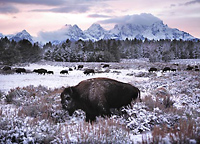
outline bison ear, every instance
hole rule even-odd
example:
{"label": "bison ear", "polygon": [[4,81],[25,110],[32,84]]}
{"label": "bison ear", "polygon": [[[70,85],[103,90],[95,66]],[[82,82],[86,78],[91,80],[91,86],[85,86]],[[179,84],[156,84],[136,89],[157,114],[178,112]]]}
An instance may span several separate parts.
{"label": "bison ear", "polygon": [[68,87],[64,89],[63,93],[66,94],[67,94],[71,95],[73,92],[71,87]]}
{"label": "bison ear", "polygon": [[78,95],[75,87],[69,87],[69,90],[71,98],[76,99],[78,98]]}
{"label": "bison ear", "polygon": [[69,87],[70,95],[74,94],[73,93],[73,88],[71,87]]}
{"label": "bison ear", "polygon": [[67,87],[66,89],[65,87],[64,93],[70,95],[70,97],[75,99],[77,96],[76,95],[76,91],[74,87]]}

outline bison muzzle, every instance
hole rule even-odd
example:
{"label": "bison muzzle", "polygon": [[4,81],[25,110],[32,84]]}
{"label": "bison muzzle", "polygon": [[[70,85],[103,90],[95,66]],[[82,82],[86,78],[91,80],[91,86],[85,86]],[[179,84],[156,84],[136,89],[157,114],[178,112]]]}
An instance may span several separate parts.
{"label": "bison muzzle", "polygon": [[95,121],[97,115],[98,116],[110,116],[111,114],[110,109],[113,108],[118,108],[118,109],[124,106],[131,104],[132,100],[136,100],[139,96],[140,101],[140,93],[139,89],[135,87],[130,84],[117,81],[112,79],[104,78],[94,78],[82,81],[78,84],[78,85],[70,87],[65,88],[63,92],[61,94],[61,102],[63,109],[67,110],[68,111],[70,116],[73,115],[74,111],[78,109],[82,109],[86,114],[86,120],[87,122],[91,122]]}

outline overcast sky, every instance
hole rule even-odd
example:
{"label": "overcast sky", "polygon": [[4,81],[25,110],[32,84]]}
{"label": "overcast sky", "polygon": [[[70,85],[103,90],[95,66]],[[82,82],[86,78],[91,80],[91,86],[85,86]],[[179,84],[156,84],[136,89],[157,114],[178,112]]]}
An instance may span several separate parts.
{"label": "overcast sky", "polygon": [[0,0],[0,33],[3,33],[4,35],[11,34],[21,31],[25,28],[31,35],[36,36],[42,31],[44,32],[57,30],[61,28],[66,24],[70,24],[72,25],[77,24],[82,30],[86,30],[88,28],[94,23],[99,23],[103,28],[108,29],[113,28],[116,23],[122,23],[130,18],[131,15],[139,14],[144,13],[149,13],[160,19],[171,28],[178,28],[178,29],[189,33],[195,37],[200,38],[200,0],[134,0]]}

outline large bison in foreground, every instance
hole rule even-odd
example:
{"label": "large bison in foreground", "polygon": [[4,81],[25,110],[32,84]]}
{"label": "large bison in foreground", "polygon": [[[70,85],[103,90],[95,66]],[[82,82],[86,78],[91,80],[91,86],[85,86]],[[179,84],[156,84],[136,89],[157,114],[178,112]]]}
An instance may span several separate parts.
{"label": "large bison in foreground", "polygon": [[139,97],[140,101],[140,93],[139,89],[135,87],[130,84],[117,81],[112,79],[104,78],[94,78],[82,81],[78,84],[78,85],[70,87],[65,88],[64,90],[61,94],[61,102],[63,109],[67,110],[68,111],[70,116],[74,113],[75,110],[80,109],[81,109],[86,112],[86,121],[89,122],[95,121],[97,115],[98,116],[110,116],[111,112],[110,111],[111,108],[120,108],[127,105],[131,104],[131,100],[135,100]]}

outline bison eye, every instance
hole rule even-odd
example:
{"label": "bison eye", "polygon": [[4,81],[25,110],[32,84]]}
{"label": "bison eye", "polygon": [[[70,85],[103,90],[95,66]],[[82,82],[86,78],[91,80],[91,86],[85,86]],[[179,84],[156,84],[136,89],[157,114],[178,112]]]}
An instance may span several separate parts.
{"label": "bison eye", "polygon": [[66,99],[68,102],[71,98],[70,97],[66,97]]}

